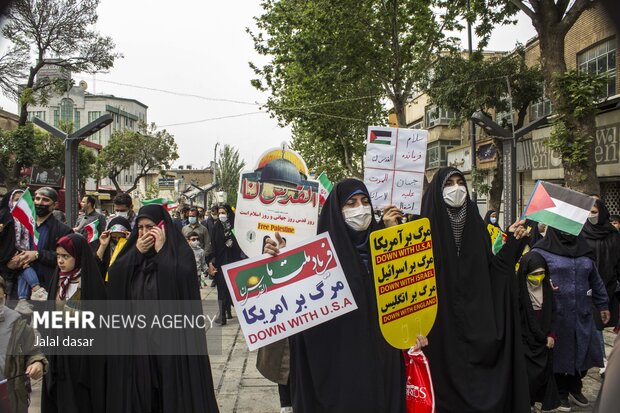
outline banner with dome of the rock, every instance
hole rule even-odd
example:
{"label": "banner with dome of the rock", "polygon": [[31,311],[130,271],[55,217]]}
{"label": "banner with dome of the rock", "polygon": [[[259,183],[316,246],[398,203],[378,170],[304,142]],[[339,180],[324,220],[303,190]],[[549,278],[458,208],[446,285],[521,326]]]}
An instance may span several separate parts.
{"label": "banner with dome of the rock", "polygon": [[242,173],[239,184],[234,226],[236,239],[244,253],[250,257],[262,254],[264,241],[268,237],[273,237],[275,232],[279,232],[289,245],[301,242],[316,235],[319,205],[319,182],[308,179],[309,174],[307,166],[302,157],[284,145],[268,150],[260,156],[253,171]]}

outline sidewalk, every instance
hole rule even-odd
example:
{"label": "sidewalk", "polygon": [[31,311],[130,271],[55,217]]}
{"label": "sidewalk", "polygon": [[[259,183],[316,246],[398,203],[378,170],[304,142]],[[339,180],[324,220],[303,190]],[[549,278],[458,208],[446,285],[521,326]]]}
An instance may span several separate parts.
{"label": "sidewalk", "polygon": [[[236,316],[233,309],[234,318],[225,326],[221,327],[214,324],[213,328],[207,331],[207,336],[212,373],[216,396],[221,413],[278,413],[280,409],[277,385],[262,377],[255,367],[257,352],[249,352]],[[592,402],[596,399],[601,382],[597,367],[590,370],[584,381],[583,393]],[[201,289],[204,313],[213,316],[217,311],[217,293],[215,288],[208,287]],[[30,413],[40,412],[40,393],[41,381],[33,385],[32,403],[29,410]],[[605,333],[606,351],[609,355],[615,336],[609,332]],[[580,408],[573,406],[572,412],[592,412],[592,407]]]}

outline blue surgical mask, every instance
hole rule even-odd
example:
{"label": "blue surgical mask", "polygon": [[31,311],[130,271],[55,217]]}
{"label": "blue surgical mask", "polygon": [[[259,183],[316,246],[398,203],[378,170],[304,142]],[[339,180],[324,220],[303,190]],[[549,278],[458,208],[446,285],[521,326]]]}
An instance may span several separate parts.
{"label": "blue surgical mask", "polygon": [[192,225],[197,223],[197,217],[189,217],[188,220],[189,223],[192,224]]}
{"label": "blue surgical mask", "polygon": [[491,217],[490,220],[491,224],[496,224],[497,222],[497,218],[493,217]]}

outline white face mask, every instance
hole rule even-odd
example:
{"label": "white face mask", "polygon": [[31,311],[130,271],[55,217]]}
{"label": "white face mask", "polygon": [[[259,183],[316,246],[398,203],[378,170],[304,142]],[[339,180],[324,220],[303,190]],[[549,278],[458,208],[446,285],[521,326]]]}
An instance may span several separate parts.
{"label": "white face mask", "polygon": [[467,197],[467,188],[463,185],[451,185],[443,189],[443,197],[444,201],[448,206],[453,207],[461,207],[464,203]]}
{"label": "white face mask", "polygon": [[200,242],[196,240],[197,241],[191,241],[191,246],[195,248],[201,247],[200,246]]}
{"label": "white face mask", "polygon": [[344,219],[347,225],[356,231],[365,231],[369,226],[371,222],[372,218],[372,211],[370,205],[363,205],[358,207],[352,208],[344,208],[342,211]]}
{"label": "white face mask", "polygon": [[117,217],[122,217],[127,219],[129,214],[128,211],[116,211],[115,213]]}
{"label": "white face mask", "polygon": [[220,214],[219,216],[219,220],[222,222],[226,222],[227,220],[227,215],[225,214]]}
{"label": "white face mask", "polygon": [[592,214],[592,213],[588,215],[588,220],[591,224],[595,225],[598,223],[598,219],[599,215],[598,213]]}
{"label": "white face mask", "polygon": [[497,222],[497,218],[491,217],[490,220],[491,224],[496,224]]}

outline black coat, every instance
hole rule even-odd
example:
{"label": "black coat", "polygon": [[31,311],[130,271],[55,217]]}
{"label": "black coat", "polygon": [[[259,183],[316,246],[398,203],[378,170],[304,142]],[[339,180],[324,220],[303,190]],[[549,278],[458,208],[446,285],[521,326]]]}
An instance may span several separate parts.
{"label": "black coat", "polygon": [[45,245],[40,245],[37,250],[39,253],[39,257],[34,266],[40,281],[47,291],[50,291],[51,281],[55,274],[57,265],[56,262],[56,245],[59,239],[66,235],[73,233],[72,229],[67,225],[60,222],[51,213],[46,220],[48,227],[48,235]]}
{"label": "black coat", "polygon": [[466,216],[462,228],[460,249],[458,253],[451,221],[443,196],[443,184],[450,175],[463,173],[454,168],[442,168],[435,175],[422,200],[421,214],[430,220],[439,304],[435,324],[428,336],[429,346],[423,350],[428,358],[433,380],[438,413],[450,412],[493,413],[526,413],[530,411],[528,386],[522,346],[515,276],[515,265],[522,242],[509,235],[507,242],[497,255],[492,254],[487,229],[474,202],[467,197],[465,202]]}
{"label": "black coat", "polygon": [[297,413],[353,412],[360,413],[405,413],[405,395],[406,379],[402,351],[390,346],[383,337],[378,322],[378,311],[373,276],[366,263],[369,257],[368,236],[378,225],[373,221],[366,231],[356,232],[346,224],[342,216],[342,207],[353,194],[362,193],[369,197],[367,188],[360,180],[348,179],[336,184],[326,201],[318,221],[318,233],[329,232],[358,309],[292,336],[290,340],[291,380],[293,399],[293,410]]}
{"label": "black coat", "polygon": [[[169,355],[111,356],[108,361],[108,374],[106,407],[109,413],[125,412],[142,413],[149,412],[154,403],[162,413],[193,412],[218,413],[214,390],[205,332],[189,329],[178,344],[182,348],[198,348],[196,355]],[[199,283],[194,255],[186,240],[173,223],[168,213],[159,205],[142,206],[138,214],[137,223],[143,216],[155,222],[163,222],[167,242],[157,254],[154,249],[144,254],[137,250],[138,229],[136,225],[116,260],[108,269],[108,298],[112,300],[182,300],[190,305],[195,314],[202,313]]]}

